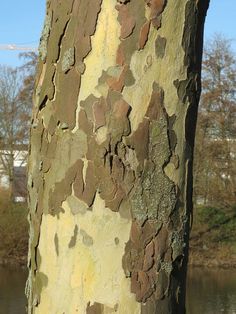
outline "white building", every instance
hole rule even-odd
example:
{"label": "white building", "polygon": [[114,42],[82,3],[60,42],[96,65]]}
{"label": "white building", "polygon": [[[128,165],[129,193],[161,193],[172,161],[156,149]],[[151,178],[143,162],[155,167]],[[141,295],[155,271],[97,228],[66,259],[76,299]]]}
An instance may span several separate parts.
{"label": "white building", "polygon": [[[13,192],[14,198],[16,202],[22,202],[26,201],[26,171],[28,151],[27,151],[26,147],[22,147],[13,151]],[[0,151],[0,187],[5,188],[9,188],[9,172],[11,167],[10,162],[11,156],[12,151],[10,150],[4,149]]]}

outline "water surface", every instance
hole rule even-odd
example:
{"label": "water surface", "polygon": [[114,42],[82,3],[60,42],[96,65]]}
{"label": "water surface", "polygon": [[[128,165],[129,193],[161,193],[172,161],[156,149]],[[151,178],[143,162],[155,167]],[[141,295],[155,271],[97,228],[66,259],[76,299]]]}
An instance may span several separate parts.
{"label": "water surface", "polygon": [[[187,299],[186,303],[187,309],[187,314],[236,314],[236,270],[221,270],[223,269],[206,270],[198,268],[193,268],[188,271],[187,292]],[[12,268],[0,266],[0,314],[25,314],[26,299],[24,293],[25,282],[27,277],[27,271],[21,268]]]}
{"label": "water surface", "polygon": [[6,267],[0,266],[0,314],[26,314],[25,308],[26,302],[26,298],[24,294],[24,289],[27,276],[27,271],[19,267]]}
{"label": "water surface", "polygon": [[187,309],[187,314],[236,314],[236,270],[230,269],[231,270],[217,269],[208,270],[200,268],[191,268],[188,273],[187,290],[187,299],[186,303]]}

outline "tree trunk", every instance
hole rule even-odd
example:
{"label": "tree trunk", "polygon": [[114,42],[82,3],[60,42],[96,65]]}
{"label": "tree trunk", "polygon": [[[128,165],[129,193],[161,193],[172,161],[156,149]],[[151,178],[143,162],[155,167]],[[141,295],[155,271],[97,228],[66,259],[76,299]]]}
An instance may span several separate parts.
{"label": "tree trunk", "polygon": [[30,234],[29,262],[30,272],[27,287],[29,313],[131,313],[185,313],[185,283],[190,213],[192,209],[192,157],[197,108],[200,91],[200,73],[202,50],[202,38],[204,19],[208,4],[206,0],[155,0],[119,0],[70,0],[64,1],[48,0],[47,11],[40,47],[40,59],[36,83],[29,164]]}
{"label": "tree trunk", "polygon": [[12,147],[10,152],[8,161],[9,169],[8,173],[9,183],[9,197],[11,202],[13,202],[15,201],[14,194],[14,180],[15,176],[14,172],[14,159],[15,161],[14,155],[14,151]]}

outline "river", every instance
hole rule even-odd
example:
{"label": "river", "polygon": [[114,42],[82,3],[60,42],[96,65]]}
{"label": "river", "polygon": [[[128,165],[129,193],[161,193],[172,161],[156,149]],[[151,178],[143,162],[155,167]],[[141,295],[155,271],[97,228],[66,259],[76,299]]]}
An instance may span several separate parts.
{"label": "river", "polygon": [[[220,269],[210,270],[206,270],[198,268],[193,268],[188,271],[187,294],[187,299],[186,303],[187,307],[187,314],[236,314],[236,270],[224,270]],[[0,267],[0,314],[25,314],[25,309],[26,299],[24,295],[24,289],[27,272],[20,268]]]}
{"label": "river", "polygon": [[27,271],[21,268],[5,267],[0,266],[0,314],[26,314],[25,308],[26,300],[24,293],[24,289],[25,283],[27,276]]}

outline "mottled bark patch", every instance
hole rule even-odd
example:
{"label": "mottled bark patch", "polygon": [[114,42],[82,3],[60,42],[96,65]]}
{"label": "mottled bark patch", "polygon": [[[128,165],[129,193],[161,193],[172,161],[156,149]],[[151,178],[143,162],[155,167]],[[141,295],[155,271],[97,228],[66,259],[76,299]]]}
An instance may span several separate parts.
{"label": "mottled bark patch", "polygon": [[[144,302],[151,297],[161,300],[168,291],[172,267],[172,262],[171,253],[169,249],[170,244],[167,229],[170,221],[170,217],[175,209],[177,198],[175,184],[164,174],[164,167],[170,160],[172,153],[169,140],[169,127],[168,118],[163,105],[164,99],[162,90],[155,84],[153,86],[153,92],[148,109],[144,118],[146,133],[146,137],[141,133],[140,137],[135,136],[144,126],[144,122],[140,123],[139,127],[130,139],[130,143],[134,145],[140,143],[139,139],[144,138],[147,146],[142,153],[137,154],[138,159],[141,166],[139,177],[136,181],[132,191],[131,200],[133,222],[130,236],[130,240],[127,244],[123,261],[123,265],[126,275],[131,278],[131,291],[136,294],[137,301]],[[160,292],[158,286],[163,287]],[[135,152],[139,151],[135,146]]]}
{"label": "mottled bark patch", "polygon": [[62,202],[66,200],[67,196],[71,194],[72,184],[75,180],[77,167],[77,163],[69,168],[66,174],[64,179],[59,182],[56,182],[52,188],[49,195],[49,202],[48,204],[50,213],[54,215],[58,214],[62,211],[63,212],[62,208],[61,207]]}
{"label": "mottled bark patch", "polygon": [[[29,187],[30,201],[32,205],[31,218],[30,252],[31,258],[29,262],[31,269],[29,281],[38,284],[41,276],[36,275],[37,269],[36,255],[40,232],[40,226],[43,213],[53,215],[63,213],[61,206],[63,201],[72,193],[72,185],[75,181],[75,177],[81,166],[82,151],[86,148],[86,143],[80,142],[80,149],[75,148],[77,157],[71,148],[78,145],[78,133],[74,135],[70,132],[75,126],[76,109],[80,85],[80,76],[84,71],[83,60],[91,49],[90,37],[94,34],[98,17],[101,7],[101,0],[96,0],[92,2],[84,1],[76,2],[72,0],[58,2],[52,1],[47,1],[47,13],[40,43],[40,55],[34,100],[31,138],[32,148],[30,152],[31,163],[30,168],[30,175],[32,179]],[[36,293],[35,288],[31,285],[29,299],[29,312],[31,311]],[[59,254],[57,235],[54,239],[56,253]]]}
{"label": "mottled bark patch", "polygon": [[[57,215],[57,219],[63,219],[62,204],[65,200],[64,215],[69,204],[72,215],[82,215],[73,219],[82,218],[93,209],[94,201],[98,196],[104,205],[129,220],[131,207],[132,223],[129,240],[126,245],[123,260],[124,274],[130,278],[131,290],[142,305],[141,313],[169,312],[175,313],[175,305],[183,280],[177,277],[183,273],[182,269],[185,262],[186,234],[188,219],[183,203],[191,193],[188,189],[183,192],[189,179],[188,172],[191,166],[188,161],[191,141],[188,131],[185,135],[181,127],[191,128],[178,122],[182,119],[190,120],[189,102],[196,103],[195,95],[198,88],[199,72],[189,58],[195,54],[196,38],[188,34],[193,31],[188,25],[197,24],[198,13],[196,9],[199,4],[188,0],[181,21],[185,21],[182,46],[185,53],[184,63],[179,76],[177,72],[170,75],[170,84],[176,86],[178,96],[181,104],[171,117],[167,115],[165,108],[175,106],[171,103],[164,103],[164,91],[153,81],[163,75],[155,74],[150,78],[151,70],[165,59],[167,41],[169,36],[171,22],[167,21],[167,28],[163,27],[162,38],[156,31],[167,16],[162,14],[166,7],[167,0],[117,0],[114,22],[119,39],[113,52],[116,57],[113,64],[106,68],[106,60],[101,60],[104,64],[104,72],[97,77],[93,89],[88,97],[82,97],[80,93],[81,80],[94,69],[86,60],[92,50],[92,44],[101,7],[102,0],[86,1],[47,1],[47,16],[40,46],[40,58],[38,74],[36,81],[35,103],[32,123],[29,185],[31,210],[30,259],[29,311],[39,305],[42,288],[48,284],[47,279],[40,271],[40,257],[37,247],[39,243],[42,214]],[[136,98],[132,90],[138,91],[138,97],[143,97],[140,76],[147,77],[148,84],[154,84],[147,112],[143,111],[136,120],[135,103],[126,99],[127,91],[131,93],[130,99]],[[82,247],[89,250],[96,244],[96,238],[90,237],[88,228],[80,229],[76,225],[68,244],[71,249],[79,239]],[[86,313],[98,313],[117,311],[118,306],[111,309],[104,304],[96,303],[87,305]],[[173,168],[181,170],[182,181],[175,180],[169,175]],[[114,234],[112,244],[117,252],[121,246],[121,236]],[[57,256],[60,258],[58,236],[53,230],[52,236]],[[174,92],[168,99],[179,102]],[[139,104],[146,108],[147,98]],[[168,47],[174,48],[171,40]],[[141,57],[144,61],[137,65]],[[184,136],[189,142],[186,146]],[[148,43],[152,39],[152,48]],[[163,76],[169,83],[169,77]],[[184,67],[188,67],[187,73]]]}

